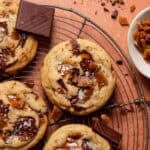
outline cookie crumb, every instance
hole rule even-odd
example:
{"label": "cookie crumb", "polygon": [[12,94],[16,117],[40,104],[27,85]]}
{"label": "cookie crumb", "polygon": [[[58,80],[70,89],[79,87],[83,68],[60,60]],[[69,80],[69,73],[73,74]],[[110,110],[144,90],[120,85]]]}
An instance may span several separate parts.
{"label": "cookie crumb", "polygon": [[95,11],[95,15],[97,15],[97,13],[99,12]]}
{"label": "cookie crumb", "polygon": [[118,10],[114,10],[111,15],[112,20],[113,19],[117,19],[118,15]]}
{"label": "cookie crumb", "polygon": [[101,6],[105,6],[105,2],[103,2],[102,1]]}
{"label": "cookie crumb", "polygon": [[117,59],[116,64],[121,65],[123,64],[122,60],[118,60]]}
{"label": "cookie crumb", "polygon": [[109,9],[105,7],[104,6],[104,11],[107,12],[109,12]]}
{"label": "cookie crumb", "polygon": [[128,19],[125,17],[121,17],[120,15],[119,20],[119,22],[121,26],[128,26],[129,24]]}
{"label": "cookie crumb", "polygon": [[131,5],[133,6],[130,6],[130,12],[132,13],[136,10],[136,6],[135,5]]}
{"label": "cookie crumb", "polygon": [[78,2],[74,1],[73,4],[76,4]]}
{"label": "cookie crumb", "polygon": [[109,124],[111,124],[111,120],[109,116],[106,114],[102,114],[101,117],[102,121],[104,121],[104,123]]}

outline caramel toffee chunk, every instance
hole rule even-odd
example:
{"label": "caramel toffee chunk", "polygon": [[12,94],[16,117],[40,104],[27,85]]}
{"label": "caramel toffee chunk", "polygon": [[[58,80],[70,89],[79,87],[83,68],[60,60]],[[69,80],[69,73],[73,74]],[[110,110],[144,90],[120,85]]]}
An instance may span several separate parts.
{"label": "caramel toffee chunk", "polygon": [[137,23],[137,29],[134,34],[133,36],[135,41],[134,45],[135,43],[135,45],[138,49],[143,55],[144,59],[150,61],[150,19],[146,19],[144,20],[143,20]]}
{"label": "caramel toffee chunk", "polygon": [[18,150],[26,150],[32,147],[37,144],[42,137],[43,137],[47,127],[47,118],[45,114],[47,110],[47,109],[46,105],[44,101],[41,97],[36,95],[32,90],[25,85],[17,81],[7,81],[0,83],[0,149],[3,150],[13,150],[11,149]]}
{"label": "caramel toffee chunk", "polygon": [[8,3],[7,4],[6,0],[1,0],[0,3],[0,72],[1,72],[0,76],[7,74],[11,74],[10,75],[14,74],[18,71],[22,69],[32,60],[36,53],[37,47],[37,40],[32,36],[22,33],[16,31],[15,28],[16,20],[18,12],[18,4],[12,1],[9,2],[9,6]]}
{"label": "caramel toffee chunk", "polygon": [[106,140],[97,134],[90,128],[84,125],[76,124],[71,124],[62,127],[56,130],[49,139],[47,143],[44,148],[44,150],[70,150],[74,149],[83,150],[109,150],[111,149],[110,145],[107,140]]}
{"label": "caramel toffee chunk", "polygon": [[87,40],[82,39],[78,39],[73,41],[67,41],[59,44],[50,50],[49,54],[45,58],[43,65],[41,69],[41,78],[42,84],[45,90],[50,101],[55,104],[59,107],[77,115],[85,115],[90,113],[98,109],[104,105],[108,100],[112,93],[115,86],[115,78],[112,72],[111,67],[111,61],[109,57],[103,49],[96,44]]}

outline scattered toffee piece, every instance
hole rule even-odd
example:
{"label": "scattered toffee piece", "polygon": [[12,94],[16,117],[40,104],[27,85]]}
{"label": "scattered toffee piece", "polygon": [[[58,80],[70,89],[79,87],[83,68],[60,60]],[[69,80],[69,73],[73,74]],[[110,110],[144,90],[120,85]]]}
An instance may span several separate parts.
{"label": "scattered toffee piece", "polygon": [[117,19],[118,15],[118,10],[114,10],[111,15],[112,20],[113,19]]}
{"label": "scattered toffee piece", "polygon": [[124,65],[123,64],[122,60],[118,60],[117,59],[116,64],[120,65]]}
{"label": "scattered toffee piece", "polygon": [[94,130],[98,133],[103,136],[111,142],[113,147],[115,148],[119,148],[121,143],[122,135],[114,130],[105,125],[103,122],[98,119],[99,118],[94,117],[93,119],[92,117],[92,126],[93,130]]}
{"label": "scattered toffee piece", "polygon": [[130,6],[130,12],[132,13],[136,10],[136,6],[135,5],[131,5],[133,6]]}
{"label": "scattered toffee piece", "polygon": [[[50,37],[50,36],[52,25],[54,14],[55,9],[48,6],[41,5],[37,4],[24,0],[22,0],[20,3],[20,8],[18,14],[16,25],[16,29],[22,31],[30,33],[41,36],[48,38]],[[32,9],[32,13],[30,13],[31,11]]]}
{"label": "scattered toffee piece", "polygon": [[21,117],[19,118],[18,118],[14,126],[14,135],[15,135],[19,136],[20,140],[25,141],[32,139],[36,134],[37,132],[37,128],[35,124],[35,119],[31,117]]}
{"label": "scattered toffee piece", "polygon": [[119,22],[121,26],[128,26],[129,24],[128,19],[125,17],[120,16],[119,18]]}

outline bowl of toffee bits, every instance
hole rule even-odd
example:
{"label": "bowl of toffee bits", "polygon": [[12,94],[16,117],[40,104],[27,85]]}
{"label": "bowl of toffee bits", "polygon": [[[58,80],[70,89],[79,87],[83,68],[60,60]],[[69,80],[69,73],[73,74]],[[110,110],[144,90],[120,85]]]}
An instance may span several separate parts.
{"label": "bowl of toffee bits", "polygon": [[129,28],[128,35],[128,45],[129,53],[133,61],[133,62],[138,70],[146,77],[150,79],[150,7],[148,7],[140,12],[133,20]]}

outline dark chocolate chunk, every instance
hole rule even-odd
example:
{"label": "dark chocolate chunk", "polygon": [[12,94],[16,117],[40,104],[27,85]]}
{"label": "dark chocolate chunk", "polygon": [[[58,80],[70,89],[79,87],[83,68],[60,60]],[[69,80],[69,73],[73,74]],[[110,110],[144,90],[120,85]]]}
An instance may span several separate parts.
{"label": "dark chocolate chunk", "polygon": [[40,5],[33,3],[30,2],[25,0],[22,0],[20,3],[20,7],[17,19],[16,28],[18,30],[34,34],[48,38],[50,37],[50,34],[52,26],[53,18],[55,9],[48,6]]}
{"label": "dark chocolate chunk", "polygon": [[111,15],[112,20],[113,19],[116,19],[118,16],[118,10],[114,10]]}
{"label": "dark chocolate chunk", "polygon": [[99,119],[94,117],[93,119],[92,117],[92,127],[94,131],[95,131],[106,138],[107,139],[112,143],[112,145],[115,149],[120,147],[122,136],[121,134],[112,129],[106,125],[100,120]]}
{"label": "dark chocolate chunk", "polygon": [[19,117],[14,126],[14,135],[15,135],[19,136],[20,140],[26,141],[27,140],[31,139],[35,136],[37,132],[37,128],[35,124],[35,119],[31,117]]}

